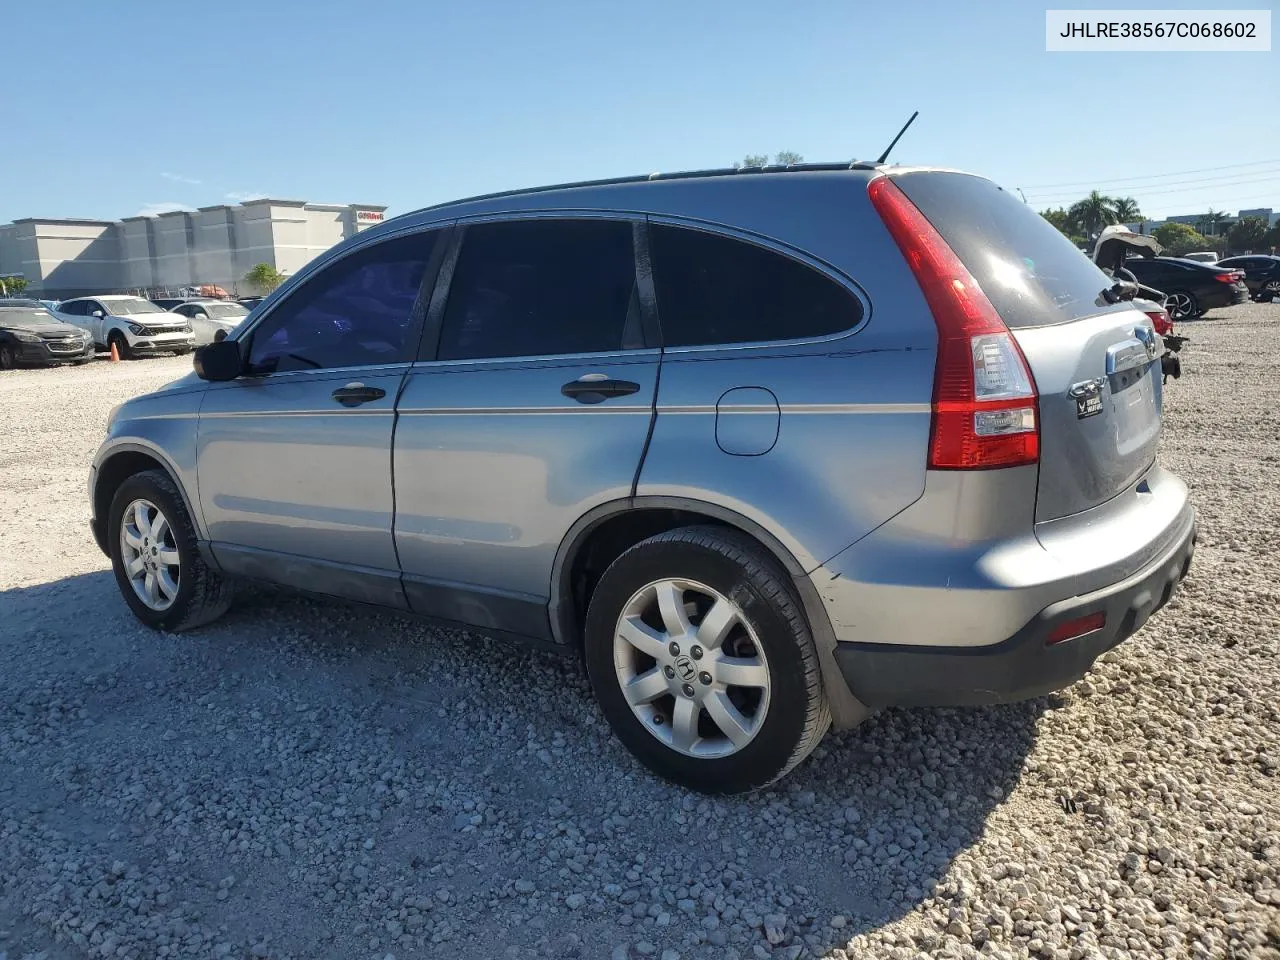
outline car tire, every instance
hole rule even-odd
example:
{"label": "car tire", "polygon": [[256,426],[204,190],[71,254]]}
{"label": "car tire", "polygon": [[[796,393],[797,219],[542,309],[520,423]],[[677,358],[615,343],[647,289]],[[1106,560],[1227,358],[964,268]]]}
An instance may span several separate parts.
{"label": "car tire", "polygon": [[[148,470],[128,477],[113,496],[108,515],[107,540],[117,585],[134,615],[147,627],[176,633],[203,625],[220,617],[230,605],[233,591],[231,583],[205,563],[197,547],[197,536],[180,492],[173,480],[161,470]],[[135,568],[138,558],[144,558],[144,567]]]}
{"label": "car tire", "polygon": [[1190,291],[1172,291],[1167,296],[1167,307],[1171,320],[1175,321],[1195,319],[1203,314],[1204,310],[1200,307],[1198,299]]}
{"label": "car tire", "polygon": [[1266,282],[1261,288],[1259,294],[1259,299],[1265,303],[1274,301],[1278,297],[1280,297],[1280,280]]}
{"label": "car tire", "polygon": [[17,362],[16,355],[11,344],[0,344],[0,370],[9,370],[17,368]]}
{"label": "car tire", "polygon": [[119,331],[113,331],[108,338],[107,350],[109,351],[113,345],[116,347],[118,355],[121,360],[130,360],[134,359],[134,354],[130,347],[126,338]]}
{"label": "car tire", "polygon": [[754,540],[733,529],[694,525],[655,535],[628,549],[608,567],[592,593],[587,615],[584,650],[587,672],[600,707],[615,733],[642,764],[666,779],[703,793],[736,793],[762,788],[782,778],[813,750],[831,725],[829,707],[823,690],[817,653],[805,616],[785,572]]}

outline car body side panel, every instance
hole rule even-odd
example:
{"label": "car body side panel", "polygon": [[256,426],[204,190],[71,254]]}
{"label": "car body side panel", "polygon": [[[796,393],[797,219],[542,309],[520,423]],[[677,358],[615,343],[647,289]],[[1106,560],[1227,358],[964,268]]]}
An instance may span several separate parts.
{"label": "car body side panel", "polygon": [[[778,347],[712,351],[668,352],[663,363],[656,422],[637,488],[637,496],[668,496],[713,503],[739,513],[771,532],[808,571],[918,499],[923,489],[928,442],[934,353],[927,349],[871,349],[875,339],[868,331],[834,345],[807,344],[790,352]],[[727,453],[717,442],[717,403],[727,392],[741,387],[765,388],[775,396],[780,414],[776,440],[766,453],[749,457]]]}
{"label": "car body side panel", "polygon": [[[620,353],[501,361],[419,363],[411,371],[399,403],[394,455],[396,502],[395,540],[406,581],[419,580],[427,585],[420,599],[434,607],[449,586],[486,593],[501,591],[516,600],[536,600],[545,610],[556,552],[570,527],[596,505],[630,495],[650,425],[659,364],[656,349]],[[637,393],[584,404],[561,394],[561,386],[591,373],[638,383]],[[421,610],[432,615],[450,616],[436,609]]]}
{"label": "car body side panel", "polygon": [[91,503],[93,494],[92,486],[103,463],[112,457],[123,452],[146,453],[165,465],[183,493],[199,539],[207,539],[207,531],[197,495],[196,454],[198,415],[204,392],[202,382],[192,390],[185,381],[179,381],[174,388],[135,398],[126,405],[108,428],[107,435],[95,456],[91,468]]}

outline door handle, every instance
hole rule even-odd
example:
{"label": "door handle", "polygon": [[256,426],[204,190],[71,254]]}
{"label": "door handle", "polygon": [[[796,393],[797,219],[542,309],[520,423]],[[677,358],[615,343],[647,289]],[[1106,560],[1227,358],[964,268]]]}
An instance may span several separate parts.
{"label": "door handle", "polygon": [[385,397],[386,391],[380,388],[368,386],[358,382],[352,382],[334,391],[331,395],[334,400],[346,407],[355,407],[365,403]]}
{"label": "door handle", "polygon": [[589,374],[583,377],[565,384],[561,388],[562,395],[576,400],[581,403],[592,404],[599,403],[609,398],[631,395],[640,391],[640,384],[631,381],[612,379],[596,374]]}

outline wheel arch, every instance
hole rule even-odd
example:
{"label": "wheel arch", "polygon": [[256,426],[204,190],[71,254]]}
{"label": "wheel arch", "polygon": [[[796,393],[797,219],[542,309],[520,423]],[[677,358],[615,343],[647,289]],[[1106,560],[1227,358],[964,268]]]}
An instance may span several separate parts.
{"label": "wheel arch", "polygon": [[849,728],[860,722],[870,711],[852,695],[834,659],[836,640],[826,610],[805,569],[788,548],[759,524],[729,508],[703,501],[671,496],[644,496],[613,501],[597,506],[583,515],[565,535],[556,553],[550,586],[549,617],[553,639],[560,644],[581,650],[586,606],[595,582],[611,562],[636,543],[658,533],[684,526],[709,523],[734,529],[752,538],[780,565],[794,585],[817,648],[833,723],[838,728]]}
{"label": "wheel arch", "polygon": [[178,490],[188,515],[191,519],[199,540],[203,541],[199,517],[175,467],[161,451],[143,443],[130,441],[115,445],[96,465],[93,472],[91,496],[92,514],[91,525],[95,539],[103,553],[109,555],[106,536],[106,527],[111,501],[120,485],[129,477],[148,470],[159,469],[167,475]]}

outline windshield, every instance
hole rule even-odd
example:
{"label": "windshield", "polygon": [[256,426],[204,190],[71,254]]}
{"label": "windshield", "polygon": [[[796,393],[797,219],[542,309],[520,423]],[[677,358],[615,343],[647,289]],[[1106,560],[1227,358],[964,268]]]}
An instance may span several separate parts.
{"label": "windshield", "polygon": [[163,313],[163,309],[147,300],[140,298],[118,298],[120,299],[103,300],[103,306],[113,315],[125,315]]}
{"label": "windshield", "polygon": [[58,322],[44,308],[14,307],[0,305],[0,327],[29,327]]}
{"label": "windshield", "polygon": [[239,320],[248,315],[248,310],[239,304],[229,303],[205,304],[205,309],[212,318],[222,320]]}

